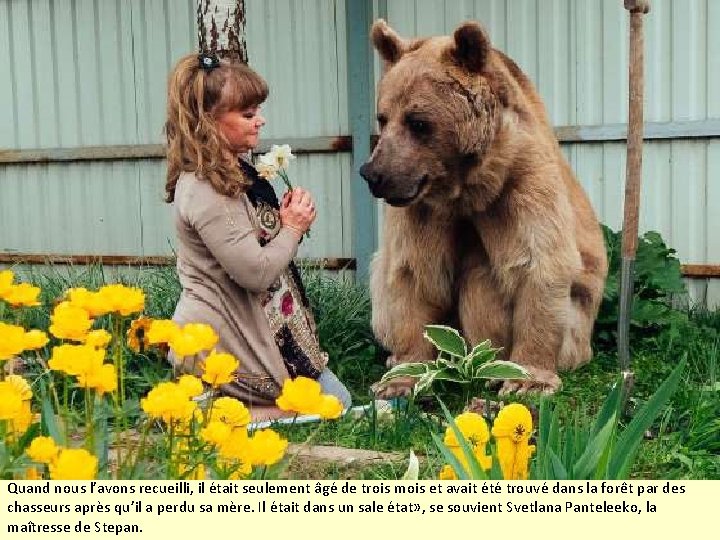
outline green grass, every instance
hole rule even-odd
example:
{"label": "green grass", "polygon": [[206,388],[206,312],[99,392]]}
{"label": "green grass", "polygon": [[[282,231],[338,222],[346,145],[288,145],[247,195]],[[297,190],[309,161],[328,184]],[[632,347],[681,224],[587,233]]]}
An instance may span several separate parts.
{"label": "green grass", "polygon": [[[632,477],[652,479],[693,478],[720,478],[720,383],[718,366],[720,351],[720,311],[711,312],[694,309],[687,312],[686,320],[633,344],[631,355],[635,384],[623,422],[652,394],[684,354],[688,355],[688,367],[682,383],[656,425],[648,433],[632,473]],[[330,355],[330,367],[348,387],[356,403],[369,403],[369,386],[385,372],[383,352],[374,339],[370,327],[370,302],[367,290],[347,278],[331,276],[322,272],[304,270],[304,278],[308,296],[316,316],[321,344]],[[326,424],[313,438],[314,444],[328,444],[398,453],[406,457],[412,448],[421,458],[421,478],[435,477],[442,463],[429,434],[443,430],[437,405],[432,400],[396,412],[392,420],[378,421],[371,412],[359,419],[346,418]],[[147,294],[146,312],[149,316],[166,318],[172,315],[180,290],[174,268],[142,268],[117,273],[98,266],[73,268],[60,267],[21,273],[22,277],[42,287],[45,307],[25,311],[22,321],[26,326],[47,329],[51,302],[70,287],[83,286],[91,288],[118,281],[143,288]],[[619,371],[616,357],[611,351],[600,351],[591,363],[563,376],[563,388],[553,399],[568,420],[578,413],[594,416]],[[391,463],[360,469],[338,465],[292,464],[291,473],[296,478],[400,478],[406,467],[404,458],[400,463]],[[130,361],[131,374],[130,389],[136,399],[159,381],[170,376],[169,367],[161,357],[133,355]],[[445,384],[438,392],[454,413],[459,412],[470,398],[459,385]],[[315,424],[279,427],[292,441],[302,442],[316,429]],[[522,398],[526,403],[537,404],[536,398]],[[484,397],[499,399],[489,391]]]}

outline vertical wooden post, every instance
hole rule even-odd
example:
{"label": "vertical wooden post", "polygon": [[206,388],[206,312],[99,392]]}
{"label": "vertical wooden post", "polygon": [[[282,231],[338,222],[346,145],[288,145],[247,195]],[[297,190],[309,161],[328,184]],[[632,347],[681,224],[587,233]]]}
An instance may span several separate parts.
{"label": "vertical wooden post", "polygon": [[624,0],[624,6],[630,13],[629,89],[629,109],[625,195],[622,243],[622,257],[618,330],[618,352],[620,367],[623,375],[625,395],[629,394],[633,385],[633,375],[630,365],[629,342],[629,329],[632,310],[632,303],[634,287],[634,265],[637,247],[642,168],[643,123],[644,67],[643,17],[650,9],[649,0]]}

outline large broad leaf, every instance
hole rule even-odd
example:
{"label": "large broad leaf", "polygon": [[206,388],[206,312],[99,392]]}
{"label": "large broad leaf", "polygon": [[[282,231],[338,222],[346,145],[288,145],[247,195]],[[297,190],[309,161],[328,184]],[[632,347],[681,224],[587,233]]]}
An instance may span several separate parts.
{"label": "large broad leaf", "polygon": [[391,379],[402,377],[418,377],[427,373],[430,369],[430,365],[425,363],[406,363],[397,365],[392,368],[382,376],[381,381],[385,382]]}
{"label": "large broad leaf", "polygon": [[581,480],[590,478],[597,468],[602,457],[607,454],[608,447],[612,442],[612,438],[616,424],[616,417],[614,413],[607,422],[590,441],[582,454],[573,467],[573,479]]}
{"label": "large broad leaf", "polygon": [[620,436],[614,448],[608,471],[608,479],[626,479],[645,432],[652,424],[675,391],[686,365],[687,358],[686,354],[670,375],[650,398],[645,405],[635,416]]}
{"label": "large broad leaf", "polygon": [[549,466],[548,468],[551,473],[550,479],[555,480],[568,480],[568,474],[567,470],[561,460],[553,450],[549,448],[548,450],[549,462]]}
{"label": "large broad leaf", "polygon": [[467,353],[467,349],[465,341],[457,330],[443,325],[426,325],[424,333],[424,337],[432,343],[438,350],[457,357],[464,357]]}
{"label": "large broad leaf", "polygon": [[434,381],[438,371],[434,370],[431,370],[426,373],[422,375],[416,383],[414,389],[415,394],[419,394],[423,393],[428,390]]}
{"label": "large broad leaf", "polygon": [[473,378],[498,379],[525,379],[529,378],[529,374],[527,370],[521,366],[512,362],[497,360],[496,361],[488,362],[476,368],[473,374]]}
{"label": "large broad leaf", "polygon": [[467,378],[463,377],[457,373],[457,370],[450,368],[443,368],[436,371],[435,378],[437,380],[441,380],[459,383],[467,383],[469,382]]}

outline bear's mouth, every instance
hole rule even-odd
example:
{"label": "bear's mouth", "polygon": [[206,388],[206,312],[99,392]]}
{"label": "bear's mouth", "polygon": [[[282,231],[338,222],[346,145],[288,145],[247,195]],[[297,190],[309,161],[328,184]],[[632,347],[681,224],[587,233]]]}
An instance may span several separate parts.
{"label": "bear's mouth", "polygon": [[413,202],[421,195],[429,179],[428,175],[424,175],[421,180],[416,186],[415,192],[412,196],[408,197],[400,198],[385,198],[385,201],[390,205],[396,207],[402,207],[410,205]]}

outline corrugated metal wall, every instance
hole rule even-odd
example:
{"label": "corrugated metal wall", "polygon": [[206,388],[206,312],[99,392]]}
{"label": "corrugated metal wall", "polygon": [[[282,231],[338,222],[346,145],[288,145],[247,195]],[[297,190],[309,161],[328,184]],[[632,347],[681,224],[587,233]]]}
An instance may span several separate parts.
{"label": "corrugated metal wall", "polygon": [[[0,73],[10,74],[0,79],[0,149],[63,148],[105,145],[161,144],[167,76],[176,59],[196,49],[195,0],[1,0],[0,5]],[[0,167],[0,250],[7,252],[68,254],[169,255],[173,238],[169,207],[162,202],[165,165],[161,159],[7,165]],[[251,65],[266,77],[272,90],[265,108],[268,123],[262,135],[269,138],[335,136],[348,133],[344,3],[331,0],[246,0],[248,49]],[[322,208],[310,239],[301,244],[302,257],[347,257],[351,255],[349,180],[350,158],[349,153],[300,155],[290,170],[291,179],[313,191]]]}
{"label": "corrugated metal wall", "polygon": [[[495,47],[508,53],[534,81],[556,126],[605,126],[627,122],[628,64],[628,15],[621,0],[396,0],[380,2],[377,9],[402,36],[450,34],[460,22],[471,18],[481,21],[489,32]],[[646,17],[646,99],[645,120],[649,122],[701,121],[720,118],[720,32],[720,4],[717,0],[653,0],[651,13]],[[720,263],[720,139],[650,140],[645,145],[641,221],[642,230],[657,230],[677,250],[682,263]],[[563,144],[571,163],[603,221],[617,230],[622,224],[626,150],[624,142],[583,142]],[[694,298],[720,304],[720,285],[694,280],[690,286]]]}

